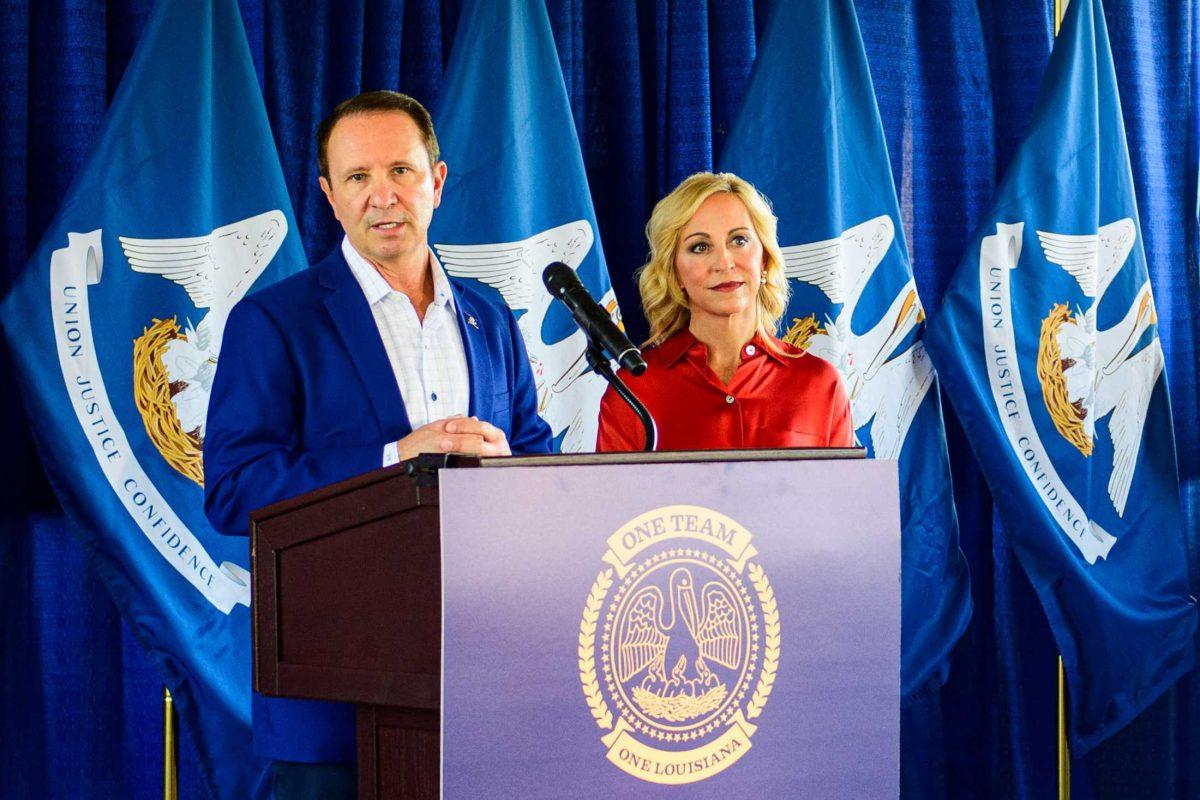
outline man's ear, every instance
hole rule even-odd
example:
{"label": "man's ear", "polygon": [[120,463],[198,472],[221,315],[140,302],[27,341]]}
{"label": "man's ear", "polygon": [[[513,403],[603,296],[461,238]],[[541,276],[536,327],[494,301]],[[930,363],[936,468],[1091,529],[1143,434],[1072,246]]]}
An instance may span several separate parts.
{"label": "man's ear", "polygon": [[328,179],[324,176],[319,176],[319,185],[322,191],[334,212],[336,218],[337,215],[337,210],[333,198],[332,187]]}
{"label": "man's ear", "polygon": [[443,161],[440,161],[433,167],[432,174],[434,185],[434,197],[433,208],[439,207],[443,189],[448,172],[447,164]]}

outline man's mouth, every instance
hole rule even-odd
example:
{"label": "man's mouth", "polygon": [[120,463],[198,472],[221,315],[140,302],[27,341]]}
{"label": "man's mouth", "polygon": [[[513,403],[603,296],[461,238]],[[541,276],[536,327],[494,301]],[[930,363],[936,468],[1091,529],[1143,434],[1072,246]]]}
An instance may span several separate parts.
{"label": "man's mouth", "polygon": [[372,230],[387,231],[394,230],[400,227],[404,223],[397,221],[383,221],[371,225]]}

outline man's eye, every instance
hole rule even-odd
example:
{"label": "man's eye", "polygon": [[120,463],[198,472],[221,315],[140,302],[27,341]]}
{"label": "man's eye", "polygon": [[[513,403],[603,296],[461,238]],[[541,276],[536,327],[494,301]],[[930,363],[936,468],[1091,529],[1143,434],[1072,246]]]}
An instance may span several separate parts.
{"label": "man's eye", "polygon": [[396,167],[392,170],[395,174],[402,175],[408,174],[411,170],[407,167]]}
{"label": "man's eye", "polygon": [[361,173],[355,173],[348,176],[347,180],[351,182],[362,182],[366,178],[365,174]]}

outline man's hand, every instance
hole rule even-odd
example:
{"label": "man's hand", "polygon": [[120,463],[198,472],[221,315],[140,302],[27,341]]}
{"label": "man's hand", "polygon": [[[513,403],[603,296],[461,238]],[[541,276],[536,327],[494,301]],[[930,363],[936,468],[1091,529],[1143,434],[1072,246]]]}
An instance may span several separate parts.
{"label": "man's hand", "polygon": [[491,424],[473,417],[453,416],[426,424],[396,442],[400,461],[411,459],[421,453],[446,453],[453,452],[484,456],[507,456],[511,453],[504,431]]}

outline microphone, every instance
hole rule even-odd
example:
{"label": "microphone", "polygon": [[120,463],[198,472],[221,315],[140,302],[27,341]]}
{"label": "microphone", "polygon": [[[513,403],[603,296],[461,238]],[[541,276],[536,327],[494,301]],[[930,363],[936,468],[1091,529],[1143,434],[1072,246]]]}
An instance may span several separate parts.
{"label": "microphone", "polygon": [[562,262],[555,262],[544,268],[543,281],[550,294],[564,303],[588,338],[635,376],[642,374],[647,368],[639,350],[617,326],[606,311],[601,307],[582,284],[575,270]]}

